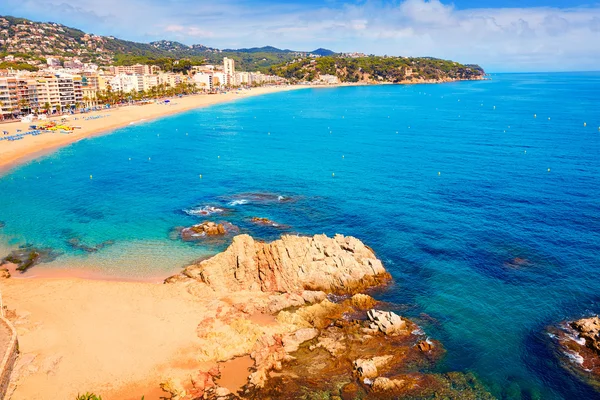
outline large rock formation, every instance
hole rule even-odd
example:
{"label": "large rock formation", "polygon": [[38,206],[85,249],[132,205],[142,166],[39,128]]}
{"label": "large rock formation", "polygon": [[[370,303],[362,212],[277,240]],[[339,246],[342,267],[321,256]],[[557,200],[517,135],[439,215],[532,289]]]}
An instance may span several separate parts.
{"label": "large rock formation", "polygon": [[224,252],[200,263],[186,268],[181,276],[169,278],[166,282],[180,281],[188,278],[207,285],[216,291],[227,291],[232,292],[245,290],[252,291],[297,293],[308,290],[346,293],[383,283],[390,278],[373,251],[356,238],[336,235],[333,239],[321,234],[312,237],[285,235],[281,239],[268,243],[260,242],[247,235],[238,235]]}
{"label": "large rock formation", "polygon": [[[185,269],[183,273],[167,279],[166,283],[180,285],[193,295],[210,302],[210,306],[197,327],[198,342],[195,358],[205,366],[196,379],[183,385],[186,392],[168,380],[162,387],[174,399],[202,398],[207,399],[243,398],[248,399],[281,398],[429,398],[433,393],[448,399],[470,398],[485,399],[491,398],[477,380],[462,374],[436,374],[427,372],[444,353],[442,346],[429,338],[411,321],[392,312],[381,310],[381,304],[368,295],[358,293],[351,296],[327,296],[328,293],[352,293],[386,282],[390,277],[372,251],[356,238],[337,235],[333,238],[322,235],[306,237],[288,235],[270,243],[259,242],[247,235],[238,235],[224,252]],[[241,356],[249,356],[253,363],[245,385],[230,391],[219,386],[219,376],[210,365],[215,362],[223,363]]]}

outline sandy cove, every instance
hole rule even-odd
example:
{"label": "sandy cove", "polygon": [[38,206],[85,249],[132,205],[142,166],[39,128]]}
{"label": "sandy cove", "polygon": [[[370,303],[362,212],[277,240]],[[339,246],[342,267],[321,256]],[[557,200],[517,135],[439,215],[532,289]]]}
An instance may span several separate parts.
{"label": "sandy cove", "polygon": [[[298,89],[310,88],[311,86],[282,86],[262,87],[239,91],[231,91],[224,94],[200,94],[187,96],[180,98],[173,98],[169,104],[154,104],[126,106],[85,114],[69,115],[68,125],[82,127],[69,134],[57,133],[48,133],[37,136],[26,136],[23,140],[13,141],[0,141],[0,173],[5,172],[12,167],[57,149],[85,138],[110,132],[118,128],[144,120],[150,120],[194,109],[250,97]],[[13,122],[0,124],[0,130],[5,130],[14,135],[17,130],[28,131],[30,123]],[[82,118],[91,116],[105,116],[97,119],[85,120]],[[49,118],[55,120],[60,120],[61,116]],[[79,118],[75,122],[74,118]]]}

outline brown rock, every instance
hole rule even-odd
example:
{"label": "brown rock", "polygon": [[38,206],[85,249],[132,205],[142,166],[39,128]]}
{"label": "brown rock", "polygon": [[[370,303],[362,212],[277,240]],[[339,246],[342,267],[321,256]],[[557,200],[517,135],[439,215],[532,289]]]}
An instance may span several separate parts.
{"label": "brown rock", "polygon": [[[188,228],[183,228],[180,233],[182,239],[188,241],[193,240],[197,240],[209,236],[222,236],[226,234],[227,230],[225,224],[206,221]],[[228,224],[232,229],[235,228],[232,224]]]}
{"label": "brown rock", "polygon": [[11,277],[11,275],[8,269],[2,268],[4,269],[0,269],[0,279],[7,279]]}
{"label": "brown rock", "polygon": [[433,345],[430,342],[426,341],[423,341],[419,342],[417,346],[418,346],[419,350],[423,352],[428,352],[432,350],[433,349]]}
{"label": "brown rock", "polygon": [[571,326],[579,333],[580,337],[584,338],[588,347],[600,352],[600,318],[598,316],[590,318],[581,319],[572,323]]}
{"label": "brown rock", "polygon": [[387,281],[390,277],[372,251],[356,238],[337,235],[333,238],[322,235],[307,237],[285,235],[280,239],[270,243],[258,242],[248,235],[237,235],[226,250],[209,259],[186,268],[182,274],[202,281],[218,291],[233,291],[248,290],[252,291],[300,293],[304,290],[310,290],[332,292],[352,292],[361,288],[370,287]]}

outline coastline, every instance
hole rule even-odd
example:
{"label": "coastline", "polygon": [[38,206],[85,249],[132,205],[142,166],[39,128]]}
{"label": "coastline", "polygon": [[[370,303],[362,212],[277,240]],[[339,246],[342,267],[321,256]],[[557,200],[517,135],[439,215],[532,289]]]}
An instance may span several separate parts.
{"label": "coastline", "polygon": [[[58,133],[51,133],[26,137],[22,140],[12,142],[0,141],[0,176],[4,175],[12,168],[58,149],[86,138],[107,134],[115,130],[132,124],[154,120],[171,115],[209,106],[267,94],[318,87],[316,86],[292,85],[288,86],[276,86],[255,88],[239,92],[233,91],[222,94],[198,94],[174,99],[168,105],[162,104],[134,105],[115,108],[84,114],[68,115],[68,124],[82,127],[68,134]],[[7,130],[13,135],[17,129],[27,132],[30,123],[15,122],[0,125],[1,130]],[[95,119],[86,120],[80,119],[87,117],[100,117]],[[53,120],[59,119],[64,116],[54,116]],[[74,118],[79,118],[75,122]]]}

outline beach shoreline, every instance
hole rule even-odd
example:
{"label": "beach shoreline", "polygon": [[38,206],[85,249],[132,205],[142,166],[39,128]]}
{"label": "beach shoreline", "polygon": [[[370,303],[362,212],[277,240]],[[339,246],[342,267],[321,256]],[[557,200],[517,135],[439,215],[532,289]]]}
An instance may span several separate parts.
{"label": "beach shoreline", "polygon": [[[169,104],[130,105],[83,114],[55,116],[48,119],[53,120],[68,117],[68,124],[82,127],[67,134],[57,132],[25,137],[21,140],[9,142],[5,141],[0,142],[0,176],[5,175],[13,168],[81,140],[110,133],[115,130],[137,123],[150,121],[192,110],[251,97],[294,90],[313,88],[319,86],[288,85],[253,88],[249,90],[239,91],[232,91],[222,94],[196,94],[173,99]],[[16,122],[11,122],[0,125],[1,130],[7,130],[13,135],[17,130],[27,131],[32,123]],[[82,119],[87,117],[97,117],[94,119]]]}

